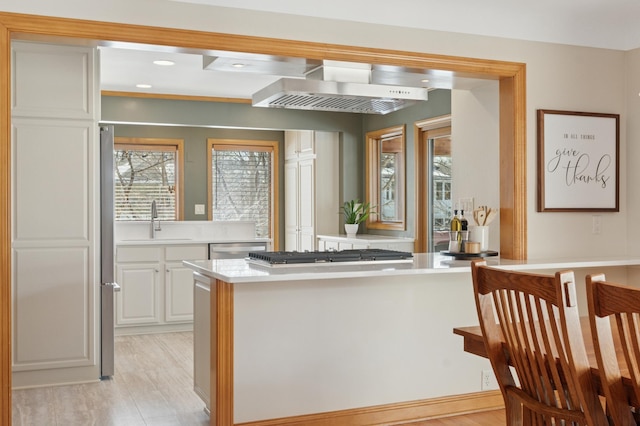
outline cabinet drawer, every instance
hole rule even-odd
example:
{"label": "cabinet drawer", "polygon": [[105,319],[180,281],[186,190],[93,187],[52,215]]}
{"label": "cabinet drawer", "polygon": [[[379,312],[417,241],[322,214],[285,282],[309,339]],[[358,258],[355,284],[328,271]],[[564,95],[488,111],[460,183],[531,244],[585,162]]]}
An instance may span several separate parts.
{"label": "cabinet drawer", "polygon": [[116,262],[139,262],[150,261],[157,262],[162,260],[162,249],[158,247],[118,247],[116,251]]}
{"label": "cabinet drawer", "polygon": [[325,250],[329,251],[330,250],[337,250],[339,249],[339,245],[338,242],[332,241],[325,241]]}
{"label": "cabinet drawer", "polygon": [[205,260],[208,258],[206,245],[197,246],[170,246],[166,247],[165,259],[168,261],[195,260]]}

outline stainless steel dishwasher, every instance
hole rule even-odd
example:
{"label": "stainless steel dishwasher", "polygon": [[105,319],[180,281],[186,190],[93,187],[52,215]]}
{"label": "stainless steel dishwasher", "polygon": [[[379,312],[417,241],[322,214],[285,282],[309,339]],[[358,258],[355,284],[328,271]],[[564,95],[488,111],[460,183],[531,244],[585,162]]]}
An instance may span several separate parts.
{"label": "stainless steel dishwasher", "polygon": [[229,242],[209,243],[209,259],[235,259],[248,257],[248,252],[267,251],[267,241],[249,241],[247,242]]}

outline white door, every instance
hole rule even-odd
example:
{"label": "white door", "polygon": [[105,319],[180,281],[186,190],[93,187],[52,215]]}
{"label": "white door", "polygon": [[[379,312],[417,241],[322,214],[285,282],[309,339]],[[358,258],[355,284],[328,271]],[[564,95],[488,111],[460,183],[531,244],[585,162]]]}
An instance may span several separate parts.
{"label": "white door", "polygon": [[99,155],[97,52],[93,48],[21,42],[12,42],[12,180],[12,245],[13,341],[13,386],[34,386],[97,380],[100,376],[99,310],[99,200],[99,171],[97,166]]}
{"label": "white door", "polygon": [[315,204],[314,200],[315,193],[314,170],[314,159],[307,159],[299,161],[298,171],[299,175],[299,198],[298,202],[299,208],[299,236],[300,234],[299,247],[299,251],[311,251],[316,250],[315,237]]}
{"label": "white door", "polygon": [[299,198],[298,193],[299,189],[298,182],[298,161],[289,161],[285,163],[285,212],[284,222],[285,232],[285,250],[290,251],[297,250],[298,244],[298,208]]}

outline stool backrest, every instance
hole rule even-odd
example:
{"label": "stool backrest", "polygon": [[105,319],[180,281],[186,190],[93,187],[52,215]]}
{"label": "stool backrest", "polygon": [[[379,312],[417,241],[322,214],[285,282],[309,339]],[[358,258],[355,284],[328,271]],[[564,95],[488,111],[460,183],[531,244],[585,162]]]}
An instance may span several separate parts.
{"label": "stool backrest", "polygon": [[[630,406],[638,406],[640,399],[640,289],[605,281],[604,273],[596,275],[588,275],[586,279],[590,323],[602,389],[605,394],[608,410],[615,426],[636,426]],[[621,373],[621,368],[628,372],[631,379],[632,396],[624,386]]]}
{"label": "stool backrest", "polygon": [[[484,261],[473,261],[472,274],[479,319],[485,342],[486,349],[504,398],[507,414],[507,425],[524,424],[541,425],[566,424],[597,426],[609,425],[593,383],[581,329],[576,296],[574,275],[572,271],[557,272],[554,276],[510,271],[488,267]],[[515,371],[517,379],[512,376],[511,365]]]}

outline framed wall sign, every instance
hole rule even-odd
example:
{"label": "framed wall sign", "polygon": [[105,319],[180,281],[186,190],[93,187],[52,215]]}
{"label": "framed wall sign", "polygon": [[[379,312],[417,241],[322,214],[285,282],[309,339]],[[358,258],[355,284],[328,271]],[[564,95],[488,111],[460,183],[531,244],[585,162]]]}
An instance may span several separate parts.
{"label": "framed wall sign", "polygon": [[538,168],[537,192],[539,212],[564,212],[573,211],[596,212],[619,212],[619,114],[607,114],[550,110],[537,110]]}

